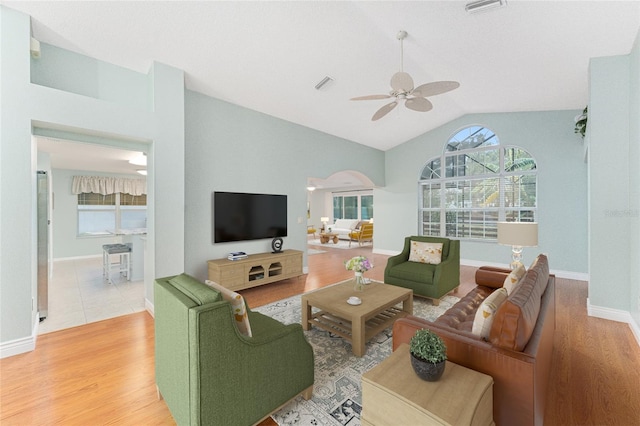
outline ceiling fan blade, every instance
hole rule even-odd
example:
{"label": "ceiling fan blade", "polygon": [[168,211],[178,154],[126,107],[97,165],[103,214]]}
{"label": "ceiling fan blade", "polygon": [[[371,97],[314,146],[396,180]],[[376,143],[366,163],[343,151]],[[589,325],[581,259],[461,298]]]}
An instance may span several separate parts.
{"label": "ceiling fan blade", "polygon": [[410,98],[405,101],[405,106],[410,109],[421,112],[426,112],[432,109],[433,107],[432,103],[428,100],[422,97],[418,97],[414,98]]}
{"label": "ceiling fan blade", "polygon": [[412,77],[408,73],[402,72],[397,72],[392,76],[391,81],[391,86],[394,91],[402,92],[402,91],[406,92],[410,92],[414,87],[414,83]]}
{"label": "ceiling fan blade", "polygon": [[385,105],[378,110],[373,116],[371,120],[371,121],[375,121],[383,117],[396,107],[398,103],[397,101],[394,101],[390,103]]}
{"label": "ceiling fan blade", "polygon": [[415,88],[411,94],[417,96],[426,97],[438,95],[456,89],[461,85],[455,81],[438,81],[436,82],[423,84]]}
{"label": "ceiling fan blade", "polygon": [[380,94],[382,95],[371,95],[356,97],[349,99],[352,100],[370,100],[387,99],[391,97],[390,95],[384,95]]}

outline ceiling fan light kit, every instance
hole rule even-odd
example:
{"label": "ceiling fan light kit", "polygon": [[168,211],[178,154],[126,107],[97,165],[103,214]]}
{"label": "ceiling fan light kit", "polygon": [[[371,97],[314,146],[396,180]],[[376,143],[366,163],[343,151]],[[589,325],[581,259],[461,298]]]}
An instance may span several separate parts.
{"label": "ceiling fan light kit", "polygon": [[414,82],[411,76],[407,73],[403,71],[403,41],[408,35],[407,31],[400,30],[397,35],[397,39],[400,40],[401,46],[400,71],[393,75],[390,82],[391,90],[388,95],[379,94],[377,95],[369,95],[352,98],[351,100],[375,100],[396,98],[393,101],[383,106],[374,113],[371,120],[376,121],[385,116],[398,105],[399,102],[404,101],[404,106],[414,111],[423,112],[430,111],[433,107],[431,102],[425,97],[441,94],[458,88],[460,84],[455,81],[439,81],[423,84],[414,88]]}
{"label": "ceiling fan light kit", "polygon": [[467,3],[465,7],[465,11],[469,13],[475,13],[506,6],[507,4],[507,0],[478,0],[471,2]]}

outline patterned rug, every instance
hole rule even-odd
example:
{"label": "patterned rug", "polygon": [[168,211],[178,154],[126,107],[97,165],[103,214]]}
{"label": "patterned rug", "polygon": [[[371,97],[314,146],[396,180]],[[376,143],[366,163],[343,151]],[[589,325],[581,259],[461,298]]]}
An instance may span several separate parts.
{"label": "patterned rug", "polygon": [[[343,339],[326,331],[315,328],[305,333],[307,339],[314,349],[315,363],[315,379],[313,397],[307,401],[300,396],[271,416],[280,425],[346,425],[353,426],[360,425],[361,399],[361,376],[391,354],[392,350],[391,328],[383,331],[367,343],[365,355],[360,358],[353,355],[350,343]],[[301,321],[301,309],[300,296],[293,296],[253,310],[260,312],[287,324]],[[433,321],[460,299],[453,296],[445,296],[437,308],[428,300],[414,297],[414,315]]]}

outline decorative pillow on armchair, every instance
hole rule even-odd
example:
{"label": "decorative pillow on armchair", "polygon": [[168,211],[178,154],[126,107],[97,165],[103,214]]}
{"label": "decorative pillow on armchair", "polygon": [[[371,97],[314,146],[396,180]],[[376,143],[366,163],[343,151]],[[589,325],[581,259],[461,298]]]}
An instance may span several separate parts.
{"label": "decorative pillow on armchair", "polygon": [[472,333],[479,336],[485,340],[489,338],[491,327],[495,317],[495,314],[500,306],[507,298],[507,290],[504,288],[500,288],[492,293],[485,299],[477,310],[472,327]]}
{"label": "decorative pillow on armchair", "polygon": [[250,338],[252,335],[251,329],[246,309],[245,301],[241,295],[226,288],[210,280],[206,280],[205,283],[220,292],[224,300],[228,301],[232,307],[235,320],[239,331]]}
{"label": "decorative pillow on armchair", "polygon": [[441,263],[442,257],[442,251],[443,243],[432,243],[415,241],[411,240],[410,245],[411,243],[409,261],[414,262],[432,264],[436,265]]}

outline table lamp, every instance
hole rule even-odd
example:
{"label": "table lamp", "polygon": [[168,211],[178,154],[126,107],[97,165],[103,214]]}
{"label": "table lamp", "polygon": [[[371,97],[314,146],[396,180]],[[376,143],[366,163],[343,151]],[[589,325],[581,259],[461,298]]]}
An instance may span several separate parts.
{"label": "table lamp", "polygon": [[323,228],[325,231],[326,233],[327,227],[327,223],[329,220],[329,218],[327,217],[321,217],[320,219],[323,224]]}
{"label": "table lamp", "polygon": [[497,222],[497,239],[499,244],[512,246],[512,261],[510,265],[512,270],[521,265],[523,247],[538,246],[538,224],[535,222]]}

